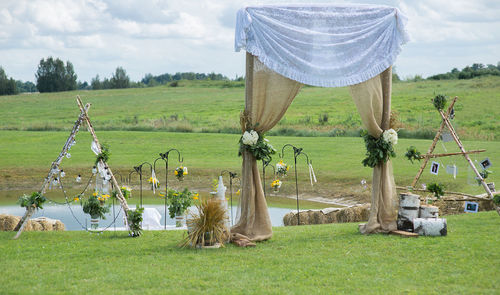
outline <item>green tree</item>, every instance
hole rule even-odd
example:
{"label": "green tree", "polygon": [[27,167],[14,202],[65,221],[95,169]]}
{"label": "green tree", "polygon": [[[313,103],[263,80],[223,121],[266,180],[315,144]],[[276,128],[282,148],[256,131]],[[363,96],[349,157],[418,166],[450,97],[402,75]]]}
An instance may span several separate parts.
{"label": "green tree", "polygon": [[42,59],[39,64],[37,71],[35,75],[37,82],[36,86],[40,92],[50,92],[74,90],[77,88],[77,75],[75,74],[73,66],[71,62],[67,61],[65,66],[63,61],[58,58],[55,59],[51,57],[46,58],[48,59]]}
{"label": "green tree", "polygon": [[17,94],[18,90],[16,82],[13,78],[8,78],[3,68],[1,66],[0,68],[0,95],[8,95]]}
{"label": "green tree", "polygon": [[99,75],[97,73],[96,77],[91,80],[91,87],[93,90],[97,90],[102,89],[102,83],[101,83]]}
{"label": "green tree", "polygon": [[115,72],[110,80],[111,88],[117,89],[122,88],[129,88],[130,86],[130,80],[125,70],[121,67],[117,67]]}

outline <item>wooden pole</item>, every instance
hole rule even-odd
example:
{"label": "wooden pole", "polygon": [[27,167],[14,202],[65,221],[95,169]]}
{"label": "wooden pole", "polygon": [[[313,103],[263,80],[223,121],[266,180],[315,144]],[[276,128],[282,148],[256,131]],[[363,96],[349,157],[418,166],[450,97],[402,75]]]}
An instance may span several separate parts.
{"label": "wooden pole", "polygon": [[428,154],[421,156],[420,155],[420,159],[429,158],[434,158],[451,156],[458,155],[470,154],[477,153],[485,152],[486,150],[484,149],[480,149],[482,150],[476,150],[464,152],[445,153],[439,154]]}
{"label": "wooden pole", "polygon": [[[72,143],[75,139],[75,137],[78,132],[84,117],[86,113],[90,107],[90,104],[86,104],[84,108],[81,108],[81,112],[73,127],[73,128],[62,150],[56,160],[52,164],[47,176],[44,181],[39,192],[42,196],[44,194],[49,183],[53,180],[54,176],[59,169],[60,164],[62,160],[69,150]],[[14,229],[17,233],[13,239],[18,239],[22,232],[29,219],[34,213],[37,209],[34,207],[27,207],[25,213],[19,222]]]}
{"label": "wooden pole", "polygon": [[[445,123],[444,121],[443,121],[433,141],[426,154],[428,155],[432,153],[446,124]],[[416,184],[421,176],[426,166],[429,159],[429,157],[426,157],[420,168],[411,185],[414,188]],[[447,111],[447,117],[449,116],[458,97],[455,97],[449,107]]]}
{"label": "wooden pole", "polygon": [[450,131],[450,133],[462,152],[464,157],[469,163],[469,164],[480,181],[487,194],[493,199],[493,195],[483,178],[481,176],[477,169],[468,155],[464,148],[448,118],[444,115],[442,111],[439,111],[440,114],[443,120]]}
{"label": "wooden pole", "polygon": [[[111,170],[111,169],[108,165],[108,171],[111,177],[112,182],[115,188],[117,188],[117,193],[116,197],[120,202],[121,206],[124,211],[125,219],[127,222],[127,228],[128,226],[128,214],[127,214],[129,209],[128,205],[123,195],[119,185]],[[83,108],[83,104],[79,96],[77,96],[77,102],[80,109],[84,114],[84,120],[86,121],[89,131],[92,135],[93,139],[96,143],[99,152],[101,152],[101,145],[100,145],[97,137],[94,130],[87,113],[85,109]],[[106,164],[102,159],[100,161],[103,165],[107,165]]]}

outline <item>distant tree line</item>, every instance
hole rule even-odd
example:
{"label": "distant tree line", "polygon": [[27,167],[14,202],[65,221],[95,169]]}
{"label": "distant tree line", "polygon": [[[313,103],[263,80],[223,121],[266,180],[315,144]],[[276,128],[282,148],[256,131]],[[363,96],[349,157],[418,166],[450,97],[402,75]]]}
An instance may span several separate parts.
{"label": "distant tree line", "polygon": [[495,76],[500,76],[500,62],[498,61],[497,66],[490,64],[486,65],[479,63],[475,63],[471,66],[467,66],[460,71],[456,68],[454,68],[449,72],[443,74],[439,74],[431,76],[426,79],[431,80],[439,80],[462,79],[471,79],[477,77],[490,75]]}
{"label": "distant tree line", "polygon": [[221,74],[217,74],[213,72],[209,74],[202,73],[186,72],[178,72],[174,74],[167,73],[156,76],[154,76],[148,72],[140,82],[149,87],[151,87],[166,84],[170,82],[184,80],[229,80],[227,77]]}
{"label": "distant tree line", "polygon": [[3,68],[1,66],[0,68],[0,95],[10,95],[17,94],[19,91],[16,82],[13,78],[8,78]]}

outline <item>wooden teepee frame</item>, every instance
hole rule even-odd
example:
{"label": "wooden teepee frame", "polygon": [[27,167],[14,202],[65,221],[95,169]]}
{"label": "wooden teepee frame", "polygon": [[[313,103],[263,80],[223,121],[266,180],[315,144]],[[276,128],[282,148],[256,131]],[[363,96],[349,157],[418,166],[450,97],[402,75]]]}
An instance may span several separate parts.
{"label": "wooden teepee frame", "polygon": [[[79,96],[77,96],[76,100],[80,110],[80,114],[74,125],[72,130],[58,157],[52,164],[47,176],[44,181],[39,192],[43,195],[45,192],[49,184],[57,175],[62,160],[68,151],[78,132],[81,125],[85,122],[89,131],[91,134],[98,148],[98,152],[101,153],[101,147],[88,115],[88,111],[91,105],[88,103],[84,106]],[[35,207],[27,207],[24,215],[16,227],[17,233],[14,239],[19,238],[28,220],[34,213],[36,209]],[[124,211],[125,216],[129,216],[127,213],[129,209],[128,205],[120,189],[117,189],[117,197]],[[109,166],[101,159],[100,161],[103,166],[107,166],[113,184],[116,189],[120,187]]]}
{"label": "wooden teepee frame", "polygon": [[[477,177],[480,181],[488,196],[493,198],[493,195],[486,183],[473,163],[468,154],[483,152],[487,150],[480,150],[466,151],[456,132],[449,119],[451,112],[452,114],[453,107],[458,98],[459,97],[455,97],[450,105],[445,115],[442,110],[438,110],[440,115],[441,115],[442,121],[441,125],[433,141],[426,154],[420,157],[424,160],[411,185],[414,188],[426,166],[429,159],[433,158],[449,156],[458,155],[463,155],[473,170]],[[444,127],[448,129],[452,137],[458,146],[461,152],[455,153],[433,154],[434,149],[443,131]]]}

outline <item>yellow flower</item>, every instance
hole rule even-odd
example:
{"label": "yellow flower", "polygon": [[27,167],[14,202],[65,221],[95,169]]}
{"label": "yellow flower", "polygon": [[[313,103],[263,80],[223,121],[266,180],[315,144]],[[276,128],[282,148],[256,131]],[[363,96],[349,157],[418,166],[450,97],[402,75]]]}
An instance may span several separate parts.
{"label": "yellow flower", "polygon": [[174,173],[177,177],[178,174],[178,171],[176,170],[175,169]]}
{"label": "yellow flower", "polygon": [[159,193],[160,198],[161,197],[164,197],[165,195],[161,193]]}
{"label": "yellow flower", "polygon": [[97,194],[99,193],[95,192],[94,191],[93,196],[97,196]]}
{"label": "yellow flower", "polygon": [[102,195],[103,199],[107,199],[111,196],[108,194],[104,194],[106,195]]}
{"label": "yellow flower", "polygon": [[240,195],[240,189],[238,189],[238,191],[234,194],[239,195]]}
{"label": "yellow flower", "polygon": [[76,197],[74,199],[75,202],[79,201],[79,199],[80,198]]}
{"label": "yellow flower", "polygon": [[198,200],[199,198],[196,196],[193,197],[194,200]]}

